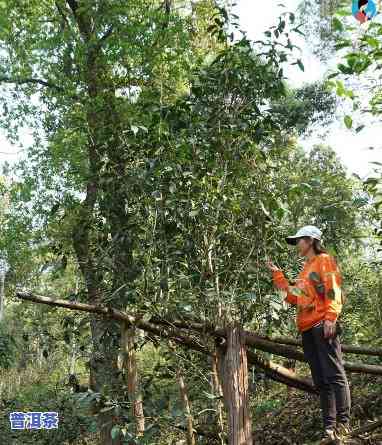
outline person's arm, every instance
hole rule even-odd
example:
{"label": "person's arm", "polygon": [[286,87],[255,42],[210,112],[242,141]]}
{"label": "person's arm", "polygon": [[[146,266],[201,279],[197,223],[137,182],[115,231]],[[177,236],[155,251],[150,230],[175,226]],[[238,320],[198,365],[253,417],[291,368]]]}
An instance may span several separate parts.
{"label": "person's arm", "polygon": [[334,258],[330,255],[321,257],[319,266],[320,270],[320,275],[323,282],[325,291],[324,294],[325,312],[324,319],[335,322],[342,310],[342,291],[341,287],[342,283],[342,278],[341,273]]}
{"label": "person's arm", "polygon": [[275,287],[286,292],[286,296],[284,299],[284,301],[296,306],[298,296],[300,296],[300,290],[290,285],[287,279],[286,279],[282,270],[278,269],[279,270],[272,271],[273,282]]}

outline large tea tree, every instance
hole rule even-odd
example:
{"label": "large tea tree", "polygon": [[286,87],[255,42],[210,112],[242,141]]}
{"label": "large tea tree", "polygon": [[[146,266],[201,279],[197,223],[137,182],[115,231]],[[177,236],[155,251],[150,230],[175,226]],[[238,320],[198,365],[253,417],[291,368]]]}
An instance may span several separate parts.
{"label": "large tea tree", "polygon": [[[224,314],[224,320],[243,319],[236,306],[248,285],[244,271],[250,256],[260,254],[276,221],[269,216],[269,208],[275,205],[274,190],[269,174],[273,167],[267,156],[272,147],[288,145],[295,125],[302,132],[316,113],[306,102],[306,121],[300,115],[302,95],[286,90],[281,63],[286,62],[293,44],[287,39],[284,46],[274,40],[286,32],[288,14],[280,19],[276,30],[255,52],[247,40],[232,44],[226,34],[227,13],[210,2],[157,2],[141,0],[128,4],[123,1],[48,1],[43,3],[34,1],[10,1],[2,7],[0,36],[2,65],[0,79],[7,87],[2,98],[4,127],[14,140],[23,124],[32,129],[35,142],[28,149],[28,157],[19,167],[20,181],[9,191],[13,205],[6,232],[7,260],[14,271],[22,270],[21,278],[28,277],[28,270],[22,269],[32,252],[57,255],[64,269],[69,257],[75,257],[84,288],[77,297],[94,304],[109,304],[118,309],[136,310],[152,306],[159,311],[198,309],[201,300],[212,305],[202,315],[214,321]],[[111,321],[94,318],[91,322],[92,358],[90,365],[92,388],[106,398],[121,398],[118,362],[120,327]],[[109,410],[100,413],[101,443],[120,440]],[[143,433],[141,402],[134,413],[138,419],[138,432]],[[122,337],[133,346],[133,330]],[[323,100],[319,108],[331,107],[331,101]],[[129,397],[135,401],[136,386]],[[318,88],[319,93],[327,99],[326,93]]]}
{"label": "large tea tree", "polygon": [[[29,148],[28,162],[20,166],[25,179],[23,186],[16,184],[11,196],[25,206],[17,204],[15,224],[9,224],[9,233],[18,227],[25,237],[19,240],[20,250],[9,245],[9,257],[14,267],[33,247],[27,238],[28,230],[35,233],[36,241],[42,242],[64,258],[74,253],[83,278],[86,300],[97,303],[104,302],[106,296],[113,295],[113,305],[123,309],[129,301],[127,283],[132,282],[140,272],[132,260],[135,239],[131,200],[132,188],[128,189],[122,179],[131,162],[136,162],[133,145],[129,142],[139,128],[133,102],[133,95],[145,90],[159,106],[155,113],[159,114],[160,102],[172,96],[181,88],[187,73],[206,52],[192,41],[196,32],[205,33],[207,11],[214,11],[210,2],[201,2],[197,10],[181,9],[175,12],[165,3],[146,1],[129,4],[119,1],[74,1],[8,2],[2,11],[1,37],[2,47],[2,82],[10,85],[3,98],[3,123],[11,138],[16,139],[18,127],[24,123],[33,130],[35,144]],[[117,395],[119,388],[117,361],[119,345],[119,328],[115,323],[93,319],[91,326],[94,353],[91,368],[93,389],[108,395]],[[103,443],[110,442],[110,412],[100,416]],[[211,46],[207,35],[204,42]]]}

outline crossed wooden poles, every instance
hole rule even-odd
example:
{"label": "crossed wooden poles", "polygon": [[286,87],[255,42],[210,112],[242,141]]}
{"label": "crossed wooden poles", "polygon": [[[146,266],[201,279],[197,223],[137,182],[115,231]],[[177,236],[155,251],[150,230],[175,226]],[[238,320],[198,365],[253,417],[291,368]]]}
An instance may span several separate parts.
{"label": "crossed wooden poles", "polygon": [[[109,307],[99,306],[36,295],[30,292],[17,292],[16,297],[33,302],[96,314],[120,321],[134,326],[157,336],[170,339],[183,346],[207,355],[212,355],[213,350],[208,344],[208,339],[224,342],[226,338],[226,329],[216,328],[211,324],[205,322],[185,321],[177,320],[171,321],[153,315],[149,321],[142,320],[142,316],[135,317],[125,312]],[[243,331],[245,343],[249,348],[247,352],[249,364],[255,365],[263,370],[266,375],[271,379],[313,394],[319,394],[309,378],[300,377],[292,371],[270,360],[265,359],[255,351],[256,349],[291,359],[306,362],[303,352],[296,348],[302,344],[299,340],[283,337],[276,337],[272,338],[261,336],[249,331]],[[344,361],[344,367],[347,372],[369,374],[382,376],[382,366]],[[382,349],[348,345],[342,345],[342,351],[347,354],[351,353],[382,357]]]}

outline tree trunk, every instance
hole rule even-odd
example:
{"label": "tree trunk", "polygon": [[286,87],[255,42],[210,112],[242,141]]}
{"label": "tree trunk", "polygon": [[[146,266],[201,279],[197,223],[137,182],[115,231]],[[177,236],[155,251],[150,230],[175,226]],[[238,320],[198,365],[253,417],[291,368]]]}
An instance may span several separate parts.
{"label": "tree trunk", "polygon": [[76,338],[75,340],[74,336],[71,342],[71,347],[69,359],[69,375],[76,374],[75,367],[77,352]]}
{"label": "tree trunk", "polygon": [[176,371],[182,401],[184,409],[186,413],[187,419],[187,445],[196,445],[195,438],[193,428],[193,419],[192,415],[186,387],[181,371],[178,367]]}
{"label": "tree trunk", "polygon": [[[120,383],[118,377],[119,372],[118,367],[118,349],[115,343],[115,338],[118,338],[120,331],[119,325],[112,320],[103,320],[93,319],[91,322],[92,341],[93,347],[92,356],[90,362],[90,370],[91,374],[90,379],[93,383],[95,392],[115,394],[120,393]],[[111,431],[114,423],[111,411],[98,412],[98,423],[100,434],[100,445],[121,445],[121,438],[117,437],[112,440]]]}
{"label": "tree trunk", "polygon": [[[86,177],[86,196],[77,209],[77,223],[72,234],[72,240],[79,267],[84,279],[89,303],[99,304],[104,301],[103,275],[104,270],[100,264],[96,244],[107,240],[107,236],[95,223],[95,208],[99,209],[115,235],[114,227],[118,225],[118,218],[114,211],[118,213],[121,207],[125,208],[125,200],[118,195],[110,206],[110,200],[115,187],[120,188],[119,180],[109,184],[102,180],[102,158],[111,159],[113,153],[120,153],[119,139],[121,132],[114,114],[115,95],[113,82],[107,81],[109,67],[102,57],[102,46],[112,30],[111,28],[101,38],[96,32],[94,12],[93,7],[84,7],[82,2],[74,0],[65,0],[71,11],[73,22],[77,27],[82,39],[84,57],[77,69],[83,74],[83,79],[86,86],[86,96],[83,100],[86,104],[87,144],[87,153],[88,171]],[[120,383],[118,365],[121,329],[119,324],[110,319],[101,319],[94,317],[91,322],[92,343],[93,349],[90,364],[90,380],[96,391],[117,398],[120,393]],[[116,420],[111,411],[97,413],[100,432],[100,445],[120,445],[121,437],[111,438],[111,432]],[[130,252],[126,247],[126,242],[118,240],[117,254],[112,256],[114,266],[112,282],[121,276],[117,255],[122,252],[126,258],[130,258]],[[116,295],[116,307],[124,307],[122,300]],[[116,168],[121,175],[120,165]],[[125,225],[121,224],[121,232]]]}
{"label": "tree trunk", "polygon": [[127,323],[123,323],[122,326],[121,342],[123,359],[122,364],[122,368],[128,390],[128,396],[132,406],[132,416],[135,420],[136,428],[136,435],[141,437],[144,433],[145,427],[145,420],[144,416],[142,395],[140,391],[140,387],[138,377],[137,361],[135,348],[136,328],[134,327],[129,327]]}
{"label": "tree trunk", "polygon": [[[221,383],[219,377],[219,371],[218,373],[219,365],[219,355],[216,348],[212,355],[212,382],[214,391],[213,391],[215,395],[219,397],[223,396],[223,391]],[[217,419],[219,428],[219,438],[222,445],[225,445],[224,432],[223,407],[222,399],[218,398],[216,402]]]}
{"label": "tree trunk", "polygon": [[[176,369],[176,374],[177,380],[179,387],[181,399],[184,411],[187,418],[187,435],[186,437],[187,441],[187,445],[196,445],[195,437],[194,432],[193,420],[190,401],[189,400],[187,390],[184,379],[182,371],[179,365]],[[172,341],[170,339],[169,346],[172,351],[175,352],[175,347]]]}
{"label": "tree trunk", "polygon": [[[77,351],[77,344],[75,335],[73,333],[72,337],[70,350],[69,365],[69,375],[73,375],[76,374],[75,365],[76,365]],[[79,281],[77,277],[74,291],[75,295],[77,295],[79,291]]]}
{"label": "tree trunk", "polygon": [[0,271],[0,322],[3,321],[4,315],[4,293],[5,277],[5,273],[4,271]]}
{"label": "tree trunk", "polygon": [[224,400],[228,415],[228,426],[229,430],[228,437],[228,441],[229,445],[253,445],[251,418],[248,405],[248,380],[247,357],[245,343],[245,339],[239,326],[235,325],[227,328],[227,343],[226,350],[222,352],[222,346],[218,346],[221,352],[221,365],[220,369],[221,379],[223,383],[223,390]]}

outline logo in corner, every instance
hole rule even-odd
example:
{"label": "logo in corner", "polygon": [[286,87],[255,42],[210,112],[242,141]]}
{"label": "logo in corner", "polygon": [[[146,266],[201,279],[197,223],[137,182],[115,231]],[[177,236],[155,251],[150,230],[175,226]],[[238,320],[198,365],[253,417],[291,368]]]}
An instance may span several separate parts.
{"label": "logo in corner", "polygon": [[362,24],[371,20],[377,15],[378,11],[375,0],[353,0],[352,7],[352,13],[355,18]]}

